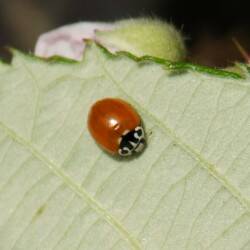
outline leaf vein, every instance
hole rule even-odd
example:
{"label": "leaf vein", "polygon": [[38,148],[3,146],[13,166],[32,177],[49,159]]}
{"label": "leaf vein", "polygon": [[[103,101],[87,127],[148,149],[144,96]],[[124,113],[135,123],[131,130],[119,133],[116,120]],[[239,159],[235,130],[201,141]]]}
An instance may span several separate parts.
{"label": "leaf vein", "polygon": [[177,134],[172,130],[168,127],[153,114],[145,109],[145,108],[127,93],[117,81],[115,81],[107,70],[103,64],[103,69],[106,73],[110,79],[113,84],[123,93],[130,102],[155,123],[160,128],[161,128],[164,133],[179,145],[180,148],[194,159],[200,163],[199,165],[204,169],[211,175],[233,195],[238,201],[242,206],[250,212],[250,204],[249,200],[245,197],[241,193],[234,185],[230,183],[228,179],[218,172],[214,164],[211,163],[206,159],[198,152],[179,138]]}
{"label": "leaf vein", "polygon": [[139,241],[131,235],[125,227],[114,217],[96,200],[92,196],[87,193],[87,191],[73,181],[70,176],[63,171],[54,163],[36,149],[34,147],[31,143],[20,137],[12,130],[6,126],[0,121],[0,126],[5,132],[9,136],[18,143],[26,148],[34,157],[38,159],[42,162],[59,178],[73,191],[80,197],[86,201],[98,214],[102,215],[107,222],[130,242],[131,246],[136,250],[140,250],[141,248]]}

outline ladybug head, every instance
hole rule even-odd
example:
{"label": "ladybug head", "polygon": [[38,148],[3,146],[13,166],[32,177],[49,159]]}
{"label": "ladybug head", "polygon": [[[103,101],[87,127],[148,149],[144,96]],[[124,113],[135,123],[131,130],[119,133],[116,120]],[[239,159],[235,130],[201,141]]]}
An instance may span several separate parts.
{"label": "ladybug head", "polygon": [[145,145],[145,137],[143,128],[141,126],[137,126],[135,129],[127,132],[123,135],[122,135],[119,147],[119,152],[118,150],[119,155],[124,156],[128,156],[132,154],[133,152],[137,152],[137,153],[142,151]]}

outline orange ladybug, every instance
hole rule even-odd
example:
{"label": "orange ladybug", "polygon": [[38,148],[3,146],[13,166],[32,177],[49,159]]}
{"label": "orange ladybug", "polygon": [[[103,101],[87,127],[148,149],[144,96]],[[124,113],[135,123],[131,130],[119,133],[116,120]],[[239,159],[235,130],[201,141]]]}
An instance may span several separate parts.
{"label": "orange ladybug", "polygon": [[120,99],[114,98],[105,98],[94,103],[90,110],[88,117],[88,128],[91,134],[97,143],[110,153],[113,154],[118,154],[122,156],[126,156],[130,155],[134,152],[141,152],[145,145],[145,139],[144,130],[141,124],[141,120],[138,114],[131,105],[124,101]]}

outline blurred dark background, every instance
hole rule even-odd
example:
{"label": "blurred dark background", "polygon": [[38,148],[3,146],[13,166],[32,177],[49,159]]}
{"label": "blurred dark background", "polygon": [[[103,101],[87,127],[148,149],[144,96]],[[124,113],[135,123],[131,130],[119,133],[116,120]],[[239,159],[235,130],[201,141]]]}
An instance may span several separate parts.
{"label": "blurred dark background", "polygon": [[171,22],[178,28],[182,30],[186,38],[186,42],[189,52],[189,60],[198,63],[215,66],[226,66],[237,60],[244,60],[232,42],[232,38],[235,36],[250,54],[250,28],[249,1],[240,1],[218,0],[203,1],[157,0],[104,0],[100,1],[96,0],[86,1],[82,0],[0,0],[0,46],[9,45],[25,51],[33,51],[37,37],[42,33],[65,24],[81,21],[111,21],[124,18],[143,16],[155,16]]}

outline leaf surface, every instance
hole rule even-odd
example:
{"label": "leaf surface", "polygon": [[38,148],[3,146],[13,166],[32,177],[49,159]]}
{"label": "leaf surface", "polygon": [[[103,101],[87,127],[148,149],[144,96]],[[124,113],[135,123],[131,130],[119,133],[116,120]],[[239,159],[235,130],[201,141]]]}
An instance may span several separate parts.
{"label": "leaf surface", "polygon": [[[228,249],[250,249],[250,112],[249,77],[238,79],[236,74],[187,64],[180,66],[150,58],[138,59],[126,54],[112,56],[93,43],[87,50],[83,62],[75,63],[57,60],[45,61],[15,52],[12,64],[8,66],[1,64],[0,69],[0,249],[5,250],[53,250],[85,249],[92,250],[145,249],[149,250],[166,249],[176,250],[185,249]],[[140,156],[127,159],[114,158],[103,152],[95,143],[87,131],[86,122],[89,108],[97,100],[105,97],[119,97],[131,103],[139,112],[143,120],[147,135],[147,148]],[[183,72],[173,71],[173,68],[188,70]]]}

